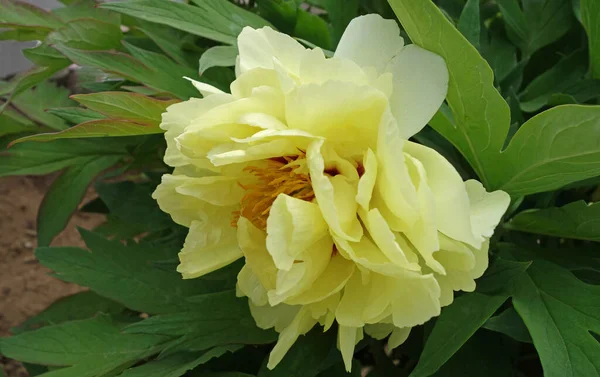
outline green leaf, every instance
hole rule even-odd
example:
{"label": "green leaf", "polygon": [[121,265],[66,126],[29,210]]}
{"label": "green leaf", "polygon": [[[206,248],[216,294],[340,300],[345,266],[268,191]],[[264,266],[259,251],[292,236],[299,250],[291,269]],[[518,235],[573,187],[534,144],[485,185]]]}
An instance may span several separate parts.
{"label": "green leaf", "polygon": [[488,269],[484,275],[484,276],[479,279],[477,291],[483,293],[496,293],[500,291],[505,290],[507,286],[511,281],[519,276],[531,266],[531,261],[522,262],[509,260],[498,258],[494,262]]}
{"label": "green leaf", "polygon": [[565,34],[571,27],[573,23],[573,15],[570,2],[562,0],[523,0],[523,5],[521,9],[517,0],[499,0],[497,1],[507,26],[509,38],[520,47],[526,57],[531,56],[534,52],[547,45],[557,40]]}
{"label": "green leaf", "polygon": [[112,137],[134,136],[165,133],[157,125],[148,125],[136,123],[128,121],[111,119],[98,120],[88,121],[59,132],[53,133],[42,133],[20,138],[10,143],[13,145],[24,142],[44,142],[62,139],[97,138]]}
{"label": "green leaf", "polygon": [[446,100],[450,108],[438,112],[430,122],[430,125],[450,141],[470,163],[486,187],[498,166],[498,155],[504,143],[510,123],[509,107],[494,86],[492,71],[487,63],[431,1],[413,0],[389,0],[390,4],[413,42],[426,49],[441,55],[446,61],[450,74],[449,88]]}
{"label": "green leaf", "polygon": [[331,366],[335,362],[341,361],[339,352],[336,348],[336,337],[333,331],[329,331],[325,333],[319,329],[314,329],[298,339],[282,360],[277,367],[270,371],[264,363],[258,374],[258,377],[313,377]]}
{"label": "green leaf", "polygon": [[238,50],[236,46],[216,46],[209,49],[205,52],[202,55],[199,62],[199,71],[201,75],[208,69],[214,67],[230,67],[235,65],[236,59],[238,55]]}
{"label": "green leaf", "polygon": [[187,74],[194,76],[196,72],[186,67],[180,66],[174,63],[170,67],[170,71],[163,70],[165,58],[168,62],[168,58],[163,55],[147,52],[145,56],[151,63],[150,65],[124,53],[101,51],[89,51],[73,49],[63,45],[58,45],[57,48],[70,59],[77,64],[91,66],[110,72],[115,73],[133,81],[139,82],[159,90],[171,93],[182,99],[187,99],[193,96],[198,96],[197,91],[182,77]]}
{"label": "green leaf", "polygon": [[[584,79],[577,82],[570,86],[561,93],[552,94],[548,102],[549,105],[571,104],[581,104],[596,99],[600,97],[600,80],[596,79]],[[565,103],[560,101],[561,99],[564,101],[566,96],[570,102]]]}
{"label": "green leaf", "polygon": [[[154,23],[138,20],[139,26],[136,27],[151,39],[169,56],[178,63],[183,65],[190,66],[190,54],[183,51],[184,46],[190,34],[171,27]],[[192,67],[195,67],[195,60]]]}
{"label": "green leaf", "polygon": [[88,121],[105,119],[105,116],[95,111],[79,107],[64,107],[60,108],[50,108],[45,111],[49,113],[57,116],[65,120],[70,123],[75,124],[83,123]]}
{"label": "green leaf", "polygon": [[120,14],[96,7],[97,3],[95,0],[75,0],[68,6],[53,9],[52,13],[62,21],[66,23],[79,19],[87,18],[112,23],[117,25],[121,25]]}
{"label": "green leaf", "polygon": [[102,157],[93,157],[74,166],[68,169],[54,181],[45,196],[38,211],[37,222],[37,240],[39,246],[47,246],[66,226],[73,213],[75,212],[93,179],[103,171],[117,163],[122,158],[119,156],[104,156]]}
{"label": "green leaf", "polygon": [[99,7],[112,10],[148,21],[170,26],[202,37],[229,44],[235,44],[238,35],[245,26],[256,28],[269,25],[268,22],[258,16],[224,0],[204,0],[195,2],[197,6],[193,6],[169,1],[157,0],[135,0],[137,1],[104,3]]}
{"label": "green leaf", "polygon": [[497,163],[498,179],[491,184],[491,188],[499,188],[515,196],[519,196],[556,189],[574,182],[600,175],[600,152],[596,138],[589,136],[600,134],[600,106],[563,105],[548,110],[529,119],[516,133]]}
{"label": "green leaf", "polygon": [[479,0],[468,0],[464,8],[463,9],[458,22],[457,28],[474,47],[479,48],[481,28]]}
{"label": "green leaf", "polygon": [[555,66],[538,76],[520,93],[519,97],[521,109],[526,112],[536,112],[548,103],[552,95],[556,93],[561,93],[580,79],[585,74],[587,62],[586,55],[583,51],[577,51],[561,60]]}
{"label": "green leaf", "polygon": [[600,369],[600,343],[590,332],[600,334],[600,287],[583,283],[567,270],[544,260],[536,260],[534,263],[515,285],[516,289],[513,295],[513,305],[528,328],[541,361],[545,377],[584,377],[597,376]]}
{"label": "green leaf", "polygon": [[333,47],[337,45],[350,21],[354,18],[358,16],[359,4],[359,0],[324,0],[324,6],[327,11],[329,19],[332,25],[332,31],[334,42]]}
{"label": "green leaf", "polygon": [[590,69],[592,77],[595,78],[600,79],[600,2],[593,0],[581,0],[581,19],[587,33],[588,39],[590,58]]}
{"label": "green leaf", "polygon": [[235,297],[235,291],[225,291],[218,293],[201,295],[189,300],[189,311],[154,316],[140,322],[132,324],[124,330],[128,333],[140,333],[168,335],[181,337],[167,350],[170,354],[178,350],[185,351],[200,351],[214,347],[229,344],[264,344],[273,342],[277,337],[275,331],[259,329],[249,311],[247,300]]}
{"label": "green leaf", "polygon": [[70,64],[70,62],[57,50],[46,43],[42,43],[37,46],[32,48],[24,49],[23,53],[25,57],[34,63],[39,66],[45,67],[49,67],[58,64]]}
{"label": "green leaf", "polygon": [[90,18],[83,18],[74,20],[66,24],[65,27],[58,29],[48,35],[48,40],[52,43],[60,43],[72,48],[87,50],[107,50],[120,47],[120,42],[123,37],[123,34],[118,24],[98,20]]}
{"label": "green leaf", "polygon": [[274,25],[279,30],[287,34],[292,34],[296,24],[298,8],[298,2],[295,0],[258,0],[257,2],[259,14]]}
{"label": "green leaf", "polygon": [[100,156],[122,156],[127,155],[123,143],[118,143],[113,140],[109,142],[101,143],[83,140],[58,140],[50,143],[28,143],[15,145],[7,151],[0,151],[0,177],[11,175],[40,175],[60,170],[67,167],[84,163],[90,160],[90,157],[98,158]]}
{"label": "green leaf", "polygon": [[62,298],[56,301],[49,307],[39,314],[30,318],[18,327],[12,329],[12,333],[19,333],[43,326],[54,325],[69,321],[85,319],[95,316],[99,313],[110,314],[117,314],[123,311],[124,307],[120,304],[116,302],[100,296],[93,292],[89,291],[85,291]]}
{"label": "green leaf", "polygon": [[482,327],[486,329],[504,334],[520,342],[531,343],[532,341],[531,337],[523,321],[516,311],[512,307],[504,311],[500,314],[489,319]]}
{"label": "green leaf", "polygon": [[162,359],[149,362],[141,366],[129,369],[123,373],[118,377],[178,377],[184,375],[187,371],[207,362],[214,358],[218,358],[228,352],[233,352],[242,347],[239,345],[226,345],[213,348],[200,355],[192,353],[178,353]]}
{"label": "green leaf", "polygon": [[38,130],[38,126],[37,126],[32,122],[11,109],[9,109],[0,115],[0,137],[6,135],[19,133],[26,132],[33,132]]}
{"label": "green leaf", "polygon": [[493,70],[495,79],[498,84],[508,77],[511,72],[517,67],[517,50],[515,46],[499,33],[490,32],[489,37],[483,37],[481,45],[481,53]]}
{"label": "green leaf", "polygon": [[582,201],[570,203],[559,208],[536,209],[524,211],[518,214],[509,222],[504,225],[509,229],[550,236],[595,241],[600,243],[600,203],[591,204],[589,205]]}
{"label": "green leaf", "polygon": [[68,98],[69,92],[66,88],[60,88],[49,82],[43,82],[33,89],[22,93],[19,97],[14,99],[12,105],[32,119],[49,127],[57,130],[61,130],[68,127],[66,123],[60,118],[46,112],[46,108],[71,106],[76,104]]}
{"label": "green leaf", "polygon": [[120,331],[120,327],[110,317],[102,315],[91,319],[70,322],[53,326],[47,326],[34,331],[24,333],[8,338],[0,338],[0,352],[7,357],[26,362],[46,365],[61,366],[66,366],[78,364],[85,364],[94,361],[97,366],[99,360],[107,366],[118,365],[128,360],[134,360],[154,349],[169,338],[163,336],[142,334],[124,334]]}
{"label": "green leaf", "polygon": [[14,40],[19,41],[34,41],[43,40],[46,36],[48,32],[43,30],[38,30],[34,29],[30,30],[22,29],[15,29],[13,30],[7,30],[0,33],[0,41]]}
{"label": "green leaf", "polygon": [[332,40],[327,23],[321,18],[319,16],[299,8],[298,7],[297,20],[294,31],[294,35],[312,43],[319,47],[330,50],[332,45]]}
{"label": "green leaf", "polygon": [[177,102],[176,100],[164,101],[159,100],[135,93],[119,92],[100,92],[102,93],[80,94],[71,96],[72,99],[84,105],[90,109],[101,113],[111,118],[121,119],[140,124],[158,126],[161,121],[161,116],[169,106]]}
{"label": "green leaf", "polygon": [[52,30],[62,26],[63,25],[61,21],[49,12],[22,1],[12,0],[0,0],[0,26],[41,30]]}
{"label": "green leaf", "polygon": [[62,280],[86,286],[101,295],[112,299],[134,310],[151,313],[160,313],[177,312],[191,308],[187,298],[194,295],[223,290],[223,283],[218,281],[209,281],[201,279],[185,280],[172,268],[164,269],[157,266],[159,263],[176,258],[176,251],[152,247],[142,244],[123,245],[120,241],[109,241],[98,235],[81,229],[82,236],[91,252],[77,248],[39,248],[35,254],[41,263],[56,272],[56,276]]}

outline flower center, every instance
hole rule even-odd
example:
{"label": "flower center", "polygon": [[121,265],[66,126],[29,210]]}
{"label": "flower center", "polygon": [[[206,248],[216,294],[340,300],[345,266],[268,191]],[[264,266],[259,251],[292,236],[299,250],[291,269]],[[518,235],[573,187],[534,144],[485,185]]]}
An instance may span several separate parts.
{"label": "flower center", "polygon": [[244,217],[254,224],[259,229],[266,230],[267,226],[267,219],[273,203],[279,194],[285,194],[301,200],[312,201],[315,197],[309,174],[298,173],[299,162],[306,156],[302,153],[294,156],[285,156],[266,160],[266,165],[261,167],[255,166],[248,166],[243,170],[250,173],[256,177],[256,183],[245,185],[239,184],[246,192],[240,203],[240,211],[235,211],[231,224],[235,227],[240,216]]}

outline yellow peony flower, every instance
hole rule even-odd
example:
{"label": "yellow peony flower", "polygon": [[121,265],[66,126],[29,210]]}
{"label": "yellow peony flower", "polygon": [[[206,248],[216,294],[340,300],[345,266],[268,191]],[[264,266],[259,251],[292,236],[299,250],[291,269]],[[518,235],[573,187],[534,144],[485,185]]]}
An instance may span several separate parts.
{"label": "yellow peony flower", "polygon": [[453,166],[436,151],[407,140],[429,122],[445,98],[448,82],[448,71],[442,58],[415,45],[404,46],[397,24],[373,14],[354,19],[347,28],[333,57],[327,58],[320,48],[307,49],[292,38],[267,27],[257,30],[246,27],[238,37],[239,57],[230,95],[203,83],[193,82],[205,97],[172,105],[162,117],[168,147],[164,161],[175,168],[173,175],[165,175],[153,198],[178,223],[190,228],[177,267],[184,278],[197,278],[245,257],[245,264],[238,276],[238,295],[248,297],[251,311],[259,327],[273,328],[281,334],[267,365],[274,368],[299,337],[319,323],[327,330],[335,321],[338,325],[338,346],[349,370],[355,345],[366,333],[380,339],[390,335],[389,347],[396,347],[408,337],[410,329],[440,314],[440,308],[453,302],[453,291],[474,291],[476,280],[488,266],[488,241],[508,205],[510,196],[501,191],[488,193],[477,180],[463,181]]}

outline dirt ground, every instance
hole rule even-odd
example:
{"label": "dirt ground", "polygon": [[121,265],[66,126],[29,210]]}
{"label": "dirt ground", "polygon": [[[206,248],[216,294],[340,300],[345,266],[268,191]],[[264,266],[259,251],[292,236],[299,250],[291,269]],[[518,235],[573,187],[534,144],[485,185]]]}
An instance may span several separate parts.
{"label": "dirt ground", "polygon": [[[0,336],[10,336],[10,328],[19,324],[29,317],[37,314],[58,298],[78,292],[82,289],[75,285],[62,282],[47,275],[49,270],[39,264],[33,255],[36,245],[36,214],[44,194],[52,181],[52,177],[8,177],[0,179]],[[54,240],[52,246],[83,246],[82,242],[75,228],[79,226],[90,229],[102,222],[102,216],[83,213],[76,213],[65,231]],[[0,356],[0,366],[4,368],[6,377],[28,376],[19,363],[5,359]],[[87,198],[93,197],[93,193],[89,191]]]}

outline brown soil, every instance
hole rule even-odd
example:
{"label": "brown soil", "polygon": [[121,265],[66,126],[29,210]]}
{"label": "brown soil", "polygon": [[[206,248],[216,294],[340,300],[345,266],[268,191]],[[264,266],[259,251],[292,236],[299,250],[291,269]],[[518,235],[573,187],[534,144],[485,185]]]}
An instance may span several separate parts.
{"label": "brown soil", "polygon": [[[0,336],[10,336],[10,328],[19,324],[28,318],[40,312],[57,299],[80,291],[82,288],[73,284],[65,283],[47,275],[49,270],[38,263],[34,256],[34,250],[36,246],[36,214],[44,194],[52,181],[52,177],[7,177],[0,180]],[[56,246],[84,246],[75,227],[77,226],[91,229],[102,222],[102,216],[83,213],[75,213],[66,230],[57,237],[51,245]],[[4,368],[6,377],[28,376],[19,363],[5,359],[0,356],[0,366]],[[93,197],[91,190],[86,197]]]}

